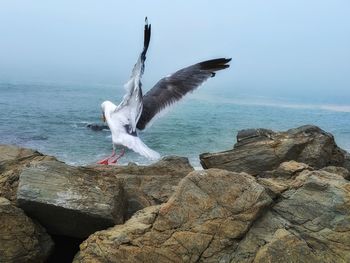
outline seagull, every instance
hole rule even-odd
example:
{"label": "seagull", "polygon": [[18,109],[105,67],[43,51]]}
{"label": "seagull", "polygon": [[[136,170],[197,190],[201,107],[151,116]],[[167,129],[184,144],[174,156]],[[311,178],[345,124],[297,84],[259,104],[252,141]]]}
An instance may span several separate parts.
{"label": "seagull", "polygon": [[[188,93],[193,91],[209,78],[214,77],[217,71],[228,68],[231,58],[220,58],[204,61],[179,70],[172,74],[160,79],[144,96],[141,88],[142,84],[141,79],[144,72],[146,56],[151,36],[151,25],[149,25],[146,16],[144,30],[144,44],[143,49],[132,71],[131,77],[125,85],[126,92],[121,103],[117,106],[109,101],[105,101],[101,104],[102,112],[102,117],[109,127],[111,132],[113,151],[111,155],[97,163],[102,164],[114,164],[124,155],[126,147],[143,156],[151,160],[156,160],[160,158],[160,154],[147,146],[138,136],[137,130],[144,130],[150,123],[153,118],[165,109],[174,104],[181,99]],[[116,146],[121,146],[123,147],[120,153],[116,154]]]}

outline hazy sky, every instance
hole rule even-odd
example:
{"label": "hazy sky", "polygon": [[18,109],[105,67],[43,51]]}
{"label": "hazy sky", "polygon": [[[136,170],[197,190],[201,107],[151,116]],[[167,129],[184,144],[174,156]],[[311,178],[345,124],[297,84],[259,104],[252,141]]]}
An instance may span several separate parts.
{"label": "hazy sky", "polygon": [[147,60],[144,82],[146,88],[155,83],[159,78],[185,66],[204,60],[219,57],[232,57],[231,68],[206,84],[208,90],[214,89],[218,86],[227,88],[238,94],[248,94],[299,98],[314,97],[317,102],[324,102],[350,104],[350,0],[309,0],[203,1],[176,0],[170,1],[161,0],[153,1],[94,1],[0,0],[0,82],[39,82],[120,85],[126,81],[142,47],[144,17],[148,15],[149,21],[152,25],[152,38]]}

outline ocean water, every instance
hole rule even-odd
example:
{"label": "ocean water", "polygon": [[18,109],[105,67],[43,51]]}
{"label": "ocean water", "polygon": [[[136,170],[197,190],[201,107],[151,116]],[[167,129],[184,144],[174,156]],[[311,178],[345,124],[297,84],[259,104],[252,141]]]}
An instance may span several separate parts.
{"label": "ocean water", "polygon": [[[140,134],[141,139],[151,148],[159,152],[162,156],[171,155],[186,156],[195,167],[200,166],[198,157],[200,153],[221,151],[231,149],[236,141],[235,136],[239,130],[249,128],[266,128],[276,130],[284,130],[306,124],[314,124],[333,134],[338,145],[349,152],[350,148],[350,107],[335,105],[315,105],[310,101],[299,102],[267,98],[244,96],[237,97],[233,92],[226,92],[222,90],[214,92],[202,88],[170,109],[168,113],[154,122],[152,126]],[[36,149],[42,153],[55,156],[59,159],[73,165],[81,165],[92,164],[110,154],[112,149],[109,130],[96,132],[85,127],[89,123],[101,123],[101,113],[100,104],[108,98],[118,104],[124,93],[123,87],[104,85],[90,85],[14,84],[2,83],[0,87],[0,144],[13,144]],[[131,162],[142,164],[150,164],[148,160],[131,151],[127,151],[119,163],[124,164]]]}

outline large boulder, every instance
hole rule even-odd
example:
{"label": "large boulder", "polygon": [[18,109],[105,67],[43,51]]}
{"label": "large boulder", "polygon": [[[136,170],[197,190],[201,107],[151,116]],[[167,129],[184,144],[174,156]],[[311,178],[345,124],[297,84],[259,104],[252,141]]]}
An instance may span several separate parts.
{"label": "large boulder", "polygon": [[19,176],[24,167],[28,165],[33,162],[39,162],[43,160],[51,160],[55,159],[54,157],[46,156],[38,152],[33,150],[10,145],[0,145],[0,197],[4,197],[14,203],[15,203]]}
{"label": "large boulder", "polygon": [[330,165],[337,166],[342,166],[350,170],[350,161],[348,153],[338,147],[332,135],[315,126],[308,125],[283,132],[274,132],[270,130],[262,129],[252,129],[240,131],[237,136],[237,142],[232,150],[215,153],[205,153],[200,155],[200,160],[204,169],[217,168],[240,172],[246,172],[255,175],[265,171],[276,169],[282,162],[292,160],[304,163],[316,169],[322,168]]}
{"label": "large boulder", "polygon": [[86,167],[73,167],[57,161],[43,161],[33,164],[22,171],[17,196],[17,203],[24,211],[44,225],[50,233],[61,235],[83,238],[97,231],[122,223],[135,212],[145,207],[166,202],[173,193],[180,180],[193,170],[187,158],[177,157],[167,157],[150,166],[140,166],[133,164],[125,166],[107,166],[97,165]]}
{"label": "large boulder", "polygon": [[[340,174],[328,172],[336,170],[333,168],[312,171],[305,169],[288,180],[283,180],[287,187],[275,201],[274,205],[253,225],[237,247],[236,251],[232,255],[231,262],[345,262],[350,262],[350,183]],[[281,178],[269,178],[273,180]]]}
{"label": "large boulder", "polygon": [[36,219],[44,225],[49,233],[74,237],[83,238],[97,231],[123,222],[125,210],[125,197],[121,183],[110,177],[98,176],[95,172],[90,169],[86,168],[73,167],[57,161],[43,161],[26,168],[21,172],[17,195],[17,200],[18,204],[27,214]]}
{"label": "large boulder", "polygon": [[37,223],[34,223],[31,219],[26,216],[22,210],[12,205],[10,201],[4,198],[0,197],[0,262],[5,263],[30,262],[45,262],[52,250],[54,245],[50,237],[46,232],[44,228]]}
{"label": "large boulder", "polygon": [[125,216],[128,220],[136,211],[146,207],[163,203],[167,201],[174,192],[181,179],[194,170],[187,158],[172,156],[168,156],[155,163],[147,166],[138,165],[130,163],[129,165],[123,166],[95,166],[91,167],[99,174],[105,177],[113,177],[122,182],[127,201],[127,210]]}
{"label": "large boulder", "polygon": [[75,258],[74,262],[197,262],[201,261],[210,262],[217,262],[228,257],[232,253],[239,242],[254,222],[270,204],[272,200],[263,187],[259,185],[254,177],[244,173],[240,174],[222,170],[211,169],[204,171],[195,171],[191,173],[182,180],[173,196],[164,205],[148,207],[136,213],[132,218],[123,225],[119,225],[104,231],[98,232],[92,235],[80,246],[81,250]]}
{"label": "large boulder", "polygon": [[[74,262],[235,262],[344,262],[350,262],[350,183],[344,177],[347,172],[344,168],[326,167],[321,170],[313,170],[309,165],[293,162],[282,163],[276,170],[265,173],[262,177],[256,178],[244,173],[237,173],[214,169],[193,172],[181,181],[176,192],[166,204],[146,208],[138,212],[124,224],[94,234],[81,244],[80,251],[76,256]],[[269,180],[260,184],[260,180]]]}

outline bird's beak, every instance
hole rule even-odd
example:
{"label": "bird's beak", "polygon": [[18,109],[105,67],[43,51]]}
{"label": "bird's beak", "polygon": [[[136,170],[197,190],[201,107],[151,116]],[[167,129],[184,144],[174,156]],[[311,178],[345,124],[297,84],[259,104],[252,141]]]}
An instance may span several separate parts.
{"label": "bird's beak", "polygon": [[103,111],[101,118],[104,123],[106,122],[106,120],[104,112]]}

